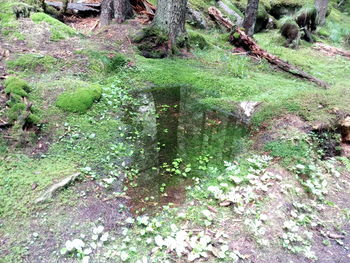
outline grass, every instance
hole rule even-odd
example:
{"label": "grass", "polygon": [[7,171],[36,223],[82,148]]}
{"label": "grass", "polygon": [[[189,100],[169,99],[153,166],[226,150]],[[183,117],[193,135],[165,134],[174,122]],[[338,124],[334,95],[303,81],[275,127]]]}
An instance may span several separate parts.
{"label": "grass", "polygon": [[[303,42],[299,50],[293,50],[283,47],[283,40],[276,30],[255,35],[259,44],[270,52],[301,67],[306,71],[331,83],[332,89],[325,90],[285,73],[274,71],[265,61],[257,61],[245,56],[236,56],[231,54],[232,47],[227,42],[227,34],[221,34],[215,30],[209,31],[189,30],[193,45],[193,55],[187,58],[147,59],[136,55],[134,70],[127,68],[128,59],[116,53],[111,56],[108,52],[80,51],[81,55],[88,61],[92,76],[75,74],[68,71],[61,75],[54,72],[59,61],[53,57],[30,54],[19,56],[15,60],[8,61],[7,65],[12,71],[24,76],[31,88],[30,98],[42,111],[42,118],[47,121],[41,128],[42,135],[48,135],[52,140],[49,151],[34,158],[26,155],[24,149],[14,149],[0,136],[0,215],[5,223],[1,232],[10,233],[13,244],[12,258],[7,257],[5,262],[20,262],[21,258],[16,256],[24,253],[16,244],[26,240],[27,236],[17,240],[14,234],[20,224],[29,233],[29,217],[38,210],[33,204],[34,199],[54,181],[83,168],[98,180],[111,171],[117,171],[123,164],[116,166],[116,162],[130,158],[131,152],[141,150],[131,147],[138,131],[126,132],[125,125],[119,117],[122,110],[130,110],[126,106],[133,103],[138,103],[128,92],[150,87],[179,86],[190,87],[198,96],[200,104],[205,108],[213,108],[231,112],[235,110],[234,101],[257,101],[263,103],[252,119],[252,128],[258,127],[263,123],[287,112],[302,116],[305,120],[328,122],[334,117],[331,112],[336,106],[340,111],[346,111],[350,102],[349,86],[347,79],[350,68],[350,62],[342,58],[322,56]],[[216,200],[208,199],[207,186],[218,185],[223,187],[226,177],[222,178],[219,168],[223,169],[220,153],[225,147],[223,137],[236,142],[232,150],[235,154],[242,154],[249,145],[245,129],[227,129],[215,130],[214,126],[205,137],[212,143],[212,147],[208,147],[206,153],[213,157],[209,163],[218,170],[201,170],[195,165],[208,156],[199,156],[193,147],[188,150],[185,162],[192,164],[192,169],[200,179],[200,183],[191,193],[198,203],[169,212],[170,215],[160,214],[166,226],[158,232],[165,236],[169,235],[171,222],[180,225],[185,221],[176,217],[179,211],[186,210],[187,221],[192,221],[193,225],[203,227],[204,219],[198,215],[209,205],[217,205]],[[266,149],[273,156],[283,158],[287,163],[294,164],[295,160],[307,159],[309,155],[309,145],[302,141],[286,141],[278,140],[267,144]],[[68,38],[77,34],[58,22],[39,13],[31,18],[39,23],[45,22],[50,25],[53,40]],[[72,202],[72,196],[79,195],[72,190],[66,190],[59,194],[51,206],[39,207],[45,211],[51,211]],[[131,239],[143,250],[141,254],[148,251],[148,247],[144,239],[138,240],[140,233],[137,228]],[[243,174],[249,173],[250,166],[244,160],[251,155],[247,152],[239,162]],[[195,1],[194,6],[201,8],[211,5],[213,1]],[[218,207],[218,219],[224,214],[232,214],[230,209]],[[188,141],[188,145],[194,145],[202,138],[196,137]],[[98,81],[97,94],[92,94],[89,88],[95,86]],[[11,16],[7,17],[1,14],[2,21],[13,22]],[[141,255],[131,251],[133,260]],[[53,227],[59,218],[50,218]],[[32,183],[39,185],[32,191]],[[67,110],[64,114],[57,106]],[[58,246],[65,241],[60,239]]]}
{"label": "grass", "polygon": [[18,56],[16,59],[7,61],[7,68],[13,71],[29,71],[29,73],[36,71],[49,71],[53,69],[53,68],[57,66],[58,61],[57,59],[53,57],[48,55],[34,54],[25,54]]}
{"label": "grass", "polygon": [[[52,181],[70,174],[75,171],[75,165],[64,159],[57,159],[47,158],[33,162],[33,159],[23,155],[19,154],[10,156],[7,161],[2,163],[0,171],[0,197],[2,201],[0,207],[0,215],[2,218],[22,216],[27,215],[33,206],[32,205],[33,201],[42,190],[52,183]],[[38,183],[38,188],[34,190],[31,189],[33,183]]]}

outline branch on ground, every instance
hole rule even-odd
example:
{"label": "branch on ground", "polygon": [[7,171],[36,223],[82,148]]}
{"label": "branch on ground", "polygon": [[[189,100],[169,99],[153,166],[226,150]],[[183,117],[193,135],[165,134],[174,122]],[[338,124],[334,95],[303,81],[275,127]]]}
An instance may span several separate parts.
{"label": "branch on ground", "polygon": [[271,64],[279,69],[289,73],[300,78],[305,79],[318,85],[324,88],[328,88],[329,86],[327,83],[305,72],[298,67],[290,64],[276,56],[271,54],[264,50],[250,37],[242,30],[234,25],[229,19],[223,17],[220,11],[214,7],[209,7],[208,11],[211,17],[215,22],[231,31],[229,42],[235,46],[244,49],[249,55],[265,59]]}

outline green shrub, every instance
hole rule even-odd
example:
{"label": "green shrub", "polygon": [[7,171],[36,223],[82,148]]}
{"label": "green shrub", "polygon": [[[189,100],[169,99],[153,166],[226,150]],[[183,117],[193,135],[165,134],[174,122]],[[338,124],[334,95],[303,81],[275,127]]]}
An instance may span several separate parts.
{"label": "green shrub", "polygon": [[128,63],[128,60],[124,55],[120,54],[116,54],[116,55],[110,58],[106,57],[107,59],[104,60],[105,70],[109,73],[116,72],[118,71]]}
{"label": "green shrub", "polygon": [[52,41],[56,41],[69,38],[69,37],[77,35],[77,32],[72,28],[68,26],[56,19],[44,13],[38,12],[40,13],[32,13],[31,18],[34,22],[38,23],[45,22],[50,25],[51,39]]}
{"label": "green shrub", "polygon": [[[23,97],[27,97],[28,96],[28,92],[30,92],[30,88],[26,81],[23,80],[16,77],[9,77],[5,82],[5,91],[7,94],[11,94],[11,96],[16,95]],[[14,96],[15,98],[17,97],[15,96]]]}
{"label": "green shrub", "polygon": [[58,107],[65,111],[77,113],[85,113],[89,109],[90,109],[94,102],[100,99],[102,94],[102,88],[97,85],[92,85],[89,87],[83,87],[79,88],[72,92],[66,92],[61,94],[58,98],[56,104]]}

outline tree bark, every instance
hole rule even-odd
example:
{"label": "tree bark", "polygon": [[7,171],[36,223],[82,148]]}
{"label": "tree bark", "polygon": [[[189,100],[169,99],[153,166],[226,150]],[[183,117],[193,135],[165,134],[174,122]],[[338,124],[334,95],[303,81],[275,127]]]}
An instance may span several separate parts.
{"label": "tree bark", "polygon": [[103,0],[101,6],[100,25],[103,26],[108,25],[113,18],[115,19],[117,23],[123,23],[127,18],[131,18],[133,15],[133,10],[131,4],[129,0]]}
{"label": "tree bark", "polygon": [[104,26],[108,25],[113,18],[114,14],[113,16],[114,11],[113,4],[112,0],[103,0],[101,4],[100,24],[100,26]]}
{"label": "tree bark", "polygon": [[158,5],[155,17],[153,26],[158,28],[165,33],[166,33],[169,39],[169,48],[175,47],[178,42],[179,38],[186,34],[185,25],[186,14],[187,0],[158,0]]}
{"label": "tree bark", "polygon": [[315,0],[315,5],[317,12],[317,24],[320,25],[324,25],[326,21],[326,17],[329,0]]}
{"label": "tree bark", "polygon": [[246,8],[244,20],[242,25],[245,30],[245,31],[248,36],[252,36],[254,33],[254,28],[255,26],[258,9],[259,0],[248,0],[248,3]]}
{"label": "tree bark", "polygon": [[117,23],[122,23],[127,19],[132,17],[133,15],[133,10],[129,0],[113,0],[114,4],[114,18],[115,18]]}

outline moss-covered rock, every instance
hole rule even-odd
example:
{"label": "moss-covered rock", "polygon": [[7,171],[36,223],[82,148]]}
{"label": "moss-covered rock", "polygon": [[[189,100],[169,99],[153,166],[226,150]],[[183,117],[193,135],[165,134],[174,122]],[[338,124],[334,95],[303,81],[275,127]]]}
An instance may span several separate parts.
{"label": "moss-covered rock", "polygon": [[298,46],[300,38],[300,29],[294,18],[290,16],[286,16],[281,19],[278,22],[280,29],[281,35],[286,38],[286,45],[289,47],[295,48]]}
{"label": "moss-covered rock", "polygon": [[306,5],[297,12],[295,20],[299,27],[301,28],[305,27],[306,28],[310,31],[312,31],[316,30],[317,25],[316,23],[317,15],[317,11],[314,5]]}
{"label": "moss-covered rock", "polygon": [[60,95],[57,100],[56,105],[60,108],[65,111],[77,113],[84,113],[92,107],[93,103],[101,98],[102,92],[102,88],[98,85],[91,85],[88,87],[81,87],[72,92],[65,92]]}
{"label": "moss-covered rock", "polygon": [[267,27],[269,20],[269,15],[264,6],[265,5],[259,5],[258,10],[257,16],[256,19],[256,23],[254,28],[254,32],[256,33],[261,31],[267,28]]}
{"label": "moss-covered rock", "polygon": [[69,37],[77,35],[77,32],[72,28],[68,26],[56,19],[44,13],[38,12],[40,13],[34,13],[30,16],[33,21],[37,23],[41,23],[43,22],[47,23],[50,27],[51,39],[52,41],[56,41],[69,38]]}

